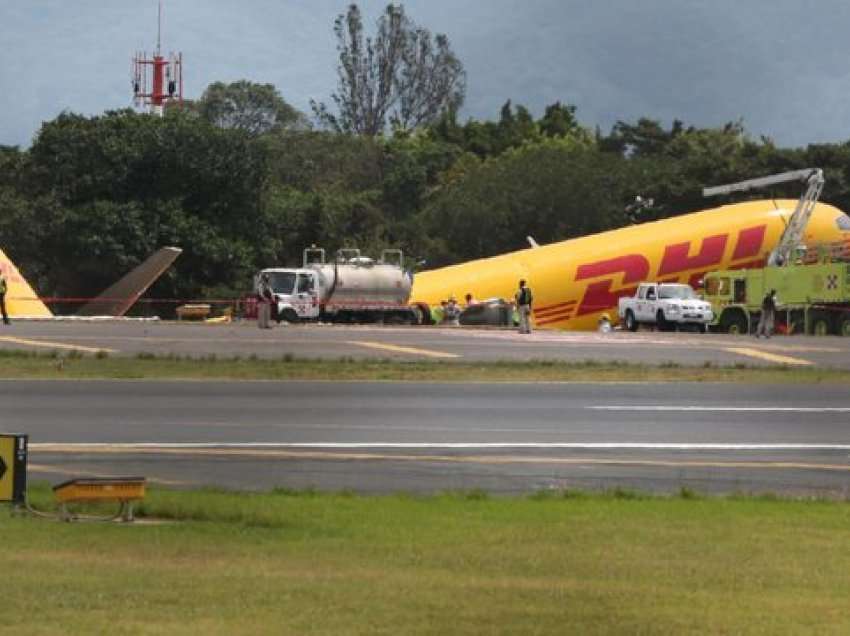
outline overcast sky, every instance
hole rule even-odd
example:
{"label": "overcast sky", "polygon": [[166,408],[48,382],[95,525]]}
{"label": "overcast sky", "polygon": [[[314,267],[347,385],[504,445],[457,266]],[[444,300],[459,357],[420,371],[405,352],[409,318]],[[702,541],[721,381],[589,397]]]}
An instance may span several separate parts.
{"label": "overcast sky", "polygon": [[[768,135],[784,147],[850,140],[850,0],[453,0],[408,0],[404,5],[411,19],[435,32],[446,33],[468,73],[468,88],[463,117],[495,118],[505,99],[526,105],[538,116],[546,105],[558,100],[576,105],[581,122],[608,131],[616,121],[648,116],[669,124],[675,117],[696,126],[713,126],[741,118],[751,135]],[[90,115],[131,105],[130,60],[135,50],[154,48],[156,37],[157,0],[0,0],[0,144],[28,146],[41,123],[67,110]],[[164,0],[163,49],[184,52],[186,97],[197,98],[210,82],[244,79],[274,84],[292,105],[309,112],[309,98],[327,99],[335,86],[336,50],[331,27],[335,16],[348,6],[344,0]],[[360,3],[370,29],[385,3],[369,0]]]}

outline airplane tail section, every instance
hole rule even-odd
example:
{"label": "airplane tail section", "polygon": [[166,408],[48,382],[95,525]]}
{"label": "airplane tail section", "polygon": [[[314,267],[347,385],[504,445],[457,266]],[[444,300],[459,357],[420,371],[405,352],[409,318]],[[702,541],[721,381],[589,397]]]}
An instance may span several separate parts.
{"label": "airplane tail section", "polygon": [[2,250],[0,250],[0,268],[7,282],[6,304],[8,313],[12,317],[51,317],[52,313],[38,297],[33,289],[15,266]]}
{"label": "airplane tail section", "polygon": [[81,307],[76,314],[80,316],[123,316],[139,298],[170,266],[182,252],[182,249],[173,247],[163,247],[97,297]]}

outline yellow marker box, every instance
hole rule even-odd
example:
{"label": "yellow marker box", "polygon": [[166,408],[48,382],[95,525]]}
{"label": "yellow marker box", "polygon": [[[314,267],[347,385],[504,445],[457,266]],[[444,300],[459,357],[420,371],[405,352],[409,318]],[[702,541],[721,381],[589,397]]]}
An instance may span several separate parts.
{"label": "yellow marker box", "polygon": [[55,497],[59,503],[106,501],[112,501],[127,502],[145,498],[146,479],[142,477],[128,477],[126,478],[79,478],[64,482],[53,487]]}

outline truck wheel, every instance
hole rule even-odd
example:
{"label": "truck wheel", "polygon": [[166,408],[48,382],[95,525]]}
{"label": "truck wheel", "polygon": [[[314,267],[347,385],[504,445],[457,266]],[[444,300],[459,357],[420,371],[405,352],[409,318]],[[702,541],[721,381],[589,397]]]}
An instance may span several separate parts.
{"label": "truck wheel", "polygon": [[735,335],[746,334],[748,329],[746,316],[739,310],[735,310],[724,313],[720,322],[720,330],[723,332]]}
{"label": "truck wheel", "polygon": [[841,320],[839,324],[838,335],[845,337],[850,337],[850,316],[844,316]]}
{"label": "truck wheel", "polygon": [[625,316],[625,326],[627,330],[632,332],[636,332],[640,324],[636,320],[634,314],[632,310],[627,310]]}
{"label": "truck wheel", "polygon": [[418,309],[412,306],[411,308],[395,312],[385,313],[384,320],[385,324],[417,325],[421,323]]}
{"label": "truck wheel", "polygon": [[297,313],[291,308],[286,308],[282,313],[282,319],[290,323],[297,323],[299,320]]}
{"label": "truck wheel", "polygon": [[708,329],[706,324],[697,324],[697,329],[700,334],[706,334]]}
{"label": "truck wheel", "polygon": [[656,316],[656,321],[657,329],[664,332],[674,330],[675,326],[670,324],[666,319],[662,310],[658,309]]}
{"label": "truck wheel", "polygon": [[832,332],[829,317],[821,313],[817,313],[811,318],[810,332],[812,335],[823,336],[830,334]]}

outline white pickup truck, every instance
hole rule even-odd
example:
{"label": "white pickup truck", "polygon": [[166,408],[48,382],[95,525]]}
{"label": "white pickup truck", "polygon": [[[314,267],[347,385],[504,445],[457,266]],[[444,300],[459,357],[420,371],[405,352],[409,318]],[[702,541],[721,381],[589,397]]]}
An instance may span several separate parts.
{"label": "white pickup truck", "polygon": [[697,297],[693,289],[688,284],[668,283],[642,283],[638,287],[634,297],[623,297],[618,300],[618,317],[628,331],[636,331],[641,324],[655,324],[659,330],[673,330],[685,325],[694,326],[702,333],[706,332],[707,326],[713,319],[711,304]]}

